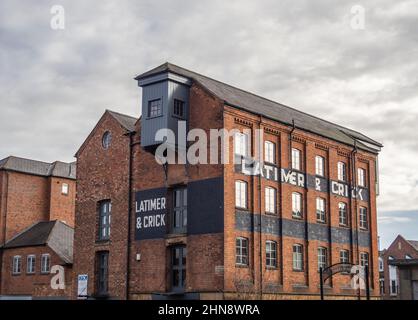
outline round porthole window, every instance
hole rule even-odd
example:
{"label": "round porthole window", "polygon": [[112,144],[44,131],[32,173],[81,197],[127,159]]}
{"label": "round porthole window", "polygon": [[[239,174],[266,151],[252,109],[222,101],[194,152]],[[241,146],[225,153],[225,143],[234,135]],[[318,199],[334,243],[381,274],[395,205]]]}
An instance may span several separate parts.
{"label": "round porthole window", "polygon": [[111,141],[111,133],[108,131],[107,131],[103,134],[102,141],[102,145],[104,149],[108,149],[110,147]]}

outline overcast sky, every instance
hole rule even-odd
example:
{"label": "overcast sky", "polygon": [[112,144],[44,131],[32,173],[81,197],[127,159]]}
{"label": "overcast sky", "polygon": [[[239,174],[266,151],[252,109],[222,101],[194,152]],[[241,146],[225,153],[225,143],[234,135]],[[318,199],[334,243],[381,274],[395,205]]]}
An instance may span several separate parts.
{"label": "overcast sky", "polygon": [[[72,161],[75,153],[106,108],[135,116],[140,113],[140,91],[132,77],[151,68],[168,61],[359,131],[384,144],[380,158],[381,192],[379,199],[379,220],[382,232],[382,246],[386,246],[400,232],[408,238],[418,238],[418,2],[385,0],[355,1],[276,1],[190,1],[186,0],[78,1],[31,1],[1,0],[0,9],[0,158],[13,155],[48,161],[60,160]],[[62,5],[65,11],[65,29],[51,29],[52,5]],[[365,8],[365,27],[355,23],[359,11],[351,11],[356,4]]]}

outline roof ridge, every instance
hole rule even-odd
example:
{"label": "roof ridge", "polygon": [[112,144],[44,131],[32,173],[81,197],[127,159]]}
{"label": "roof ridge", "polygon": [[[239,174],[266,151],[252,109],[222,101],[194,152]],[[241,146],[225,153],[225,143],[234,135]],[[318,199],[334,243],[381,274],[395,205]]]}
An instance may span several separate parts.
{"label": "roof ridge", "polygon": [[[170,65],[171,66],[202,77],[234,89],[253,96],[271,103],[276,104],[281,106],[292,110],[296,112],[313,118],[317,120],[322,121],[337,127],[341,130],[341,129],[351,131],[365,137],[366,138],[375,143],[379,146],[383,146],[380,143],[366,136],[360,132],[350,128],[346,127],[340,125],[325,119],[319,118],[319,117],[306,112],[273,100],[252,92],[243,89],[221,81],[207,76],[191,70],[185,68],[169,62],[165,62],[165,63],[150,70],[149,73],[154,69],[161,68],[159,67],[167,66],[167,69],[172,72],[178,74],[175,70],[170,69]],[[355,140],[357,139],[362,140],[362,139],[349,136],[349,138]],[[343,134],[347,135],[347,133],[342,131]],[[199,82],[196,78],[195,80]],[[227,101],[223,101],[227,103]]]}
{"label": "roof ridge", "polygon": [[137,117],[125,114],[115,111],[108,109],[105,110],[111,113],[127,117],[134,119],[137,119]]}

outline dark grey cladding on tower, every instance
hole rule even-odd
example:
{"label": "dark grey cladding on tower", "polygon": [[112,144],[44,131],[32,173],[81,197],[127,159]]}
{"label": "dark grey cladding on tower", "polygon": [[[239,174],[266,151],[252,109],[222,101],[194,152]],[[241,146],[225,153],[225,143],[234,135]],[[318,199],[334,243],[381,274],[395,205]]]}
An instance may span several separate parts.
{"label": "dark grey cladding on tower", "polygon": [[135,78],[138,82],[138,86],[142,87],[142,107],[141,130],[141,146],[146,147],[156,146],[162,142],[156,140],[156,133],[161,129],[169,129],[173,131],[177,141],[178,133],[178,121],[186,121],[186,131],[189,111],[189,90],[191,83],[191,79],[166,71],[158,73],[141,75]]}

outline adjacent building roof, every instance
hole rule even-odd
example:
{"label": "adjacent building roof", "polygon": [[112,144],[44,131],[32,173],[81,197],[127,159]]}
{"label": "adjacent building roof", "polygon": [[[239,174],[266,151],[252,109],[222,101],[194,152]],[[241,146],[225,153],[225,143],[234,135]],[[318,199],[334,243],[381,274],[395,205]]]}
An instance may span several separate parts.
{"label": "adjacent building roof", "polygon": [[0,170],[7,170],[36,175],[50,177],[59,177],[71,179],[76,179],[76,162],[68,163],[57,161],[52,163],[48,163],[35,160],[22,158],[13,156],[6,157],[8,158],[0,160]]}
{"label": "adjacent building roof", "polygon": [[134,132],[135,130],[135,124],[138,119],[134,117],[109,110],[105,110],[110,114],[126,129],[130,132]]}
{"label": "adjacent building roof", "polygon": [[254,94],[221,82],[197,73],[172,64],[168,62],[151,70],[137,76],[135,79],[139,80],[160,74],[168,72],[188,78],[200,84],[215,96],[222,100],[225,104],[245,110],[280,122],[287,125],[293,126],[293,122],[295,127],[352,146],[357,146],[362,149],[373,152],[379,152],[382,144],[358,132],[327,121],[297,110],[288,106],[272,101]]}
{"label": "adjacent building roof", "polygon": [[48,221],[38,222],[14,237],[4,244],[3,248],[7,249],[23,247],[29,247],[47,245],[66,263],[72,263],[73,259],[73,247],[74,229],[61,221],[56,220],[54,221]]}
{"label": "adjacent building roof", "polygon": [[412,247],[414,247],[414,249],[418,251],[418,241],[414,240],[406,240],[407,242],[411,244]]}

